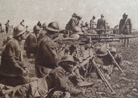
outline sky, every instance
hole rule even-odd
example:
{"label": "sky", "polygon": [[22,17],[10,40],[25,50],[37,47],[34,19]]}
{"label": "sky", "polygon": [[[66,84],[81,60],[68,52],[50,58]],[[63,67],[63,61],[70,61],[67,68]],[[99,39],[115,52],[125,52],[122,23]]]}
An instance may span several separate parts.
{"label": "sky", "polygon": [[23,18],[25,21],[25,25],[28,25],[30,29],[31,28],[35,25],[36,25],[39,20],[42,23],[46,22],[48,24],[51,22],[55,21],[59,23],[60,28],[64,30],[65,26],[70,19],[73,13],[76,13],[81,16],[83,21],[89,23],[93,15],[96,16],[96,22],[100,17],[102,13],[110,27],[114,27],[114,26],[119,24],[119,23],[120,20],[125,12],[132,21],[133,27],[133,29],[138,29],[138,4],[138,0],[0,0],[0,23],[4,24],[3,25],[3,28],[7,20],[10,20],[10,25],[14,25],[14,26],[18,25],[21,21]]}

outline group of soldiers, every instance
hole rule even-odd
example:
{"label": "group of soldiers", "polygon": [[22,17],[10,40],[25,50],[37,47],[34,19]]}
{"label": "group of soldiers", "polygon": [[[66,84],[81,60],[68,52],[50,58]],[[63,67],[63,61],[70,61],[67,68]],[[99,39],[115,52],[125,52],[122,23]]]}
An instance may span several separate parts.
{"label": "group of soldiers", "polygon": [[[27,32],[26,34],[27,29],[24,25],[24,19],[18,26],[14,27],[13,34],[6,43],[1,55],[0,78],[0,86],[1,94],[5,96],[14,96],[12,97],[19,96],[16,98],[70,98],[70,94],[71,95],[85,94],[85,89],[79,89],[75,87],[89,86],[93,86],[95,83],[90,83],[85,80],[84,75],[82,71],[85,73],[88,69],[87,70],[87,63],[82,62],[88,58],[83,58],[83,60],[80,60],[77,49],[79,47],[73,43],[69,45],[67,44],[59,44],[59,41],[63,39],[66,40],[76,40],[80,37],[79,34],[87,33],[87,30],[84,28],[79,26],[79,22],[81,19],[81,17],[75,13],[74,13],[68,24],[66,26],[66,30],[61,33],[59,25],[57,22],[52,22],[47,25],[45,21],[42,26],[39,21],[34,27],[32,32]],[[117,63],[118,65],[123,66],[123,62],[122,55],[118,54],[115,47],[111,47],[107,44],[100,45],[94,49],[93,45],[91,44],[84,44],[81,48],[85,51],[89,51],[88,55],[93,58],[97,65],[103,72],[106,78],[109,80],[113,69]],[[29,75],[29,70],[24,59],[24,51],[26,51],[27,58],[30,59],[34,56],[35,62],[35,73],[36,77],[30,78]],[[104,15],[101,15],[101,19],[98,20],[97,25],[98,32],[102,32],[106,33],[106,21],[103,19]],[[91,29],[95,30],[96,23],[94,22],[95,16],[94,16],[90,23]],[[129,19],[125,20],[122,19],[120,22],[128,25]],[[88,68],[92,69],[91,72],[95,72],[92,70],[97,68],[93,68],[92,65],[89,65]],[[123,33],[126,34],[127,31]],[[23,40],[25,41],[23,45]],[[83,65],[80,63],[85,63]],[[82,52],[80,55],[84,53]]]}

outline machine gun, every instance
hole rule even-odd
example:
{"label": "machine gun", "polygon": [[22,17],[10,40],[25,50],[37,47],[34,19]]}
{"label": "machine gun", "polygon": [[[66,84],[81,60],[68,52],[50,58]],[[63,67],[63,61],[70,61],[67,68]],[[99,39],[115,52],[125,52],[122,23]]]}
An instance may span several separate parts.
{"label": "machine gun", "polygon": [[116,94],[116,93],[113,88],[112,88],[110,84],[104,76],[104,75],[97,65],[95,61],[94,60],[93,58],[92,63],[94,67],[97,71],[101,78],[106,87],[109,87],[110,91],[111,89],[112,94]]}

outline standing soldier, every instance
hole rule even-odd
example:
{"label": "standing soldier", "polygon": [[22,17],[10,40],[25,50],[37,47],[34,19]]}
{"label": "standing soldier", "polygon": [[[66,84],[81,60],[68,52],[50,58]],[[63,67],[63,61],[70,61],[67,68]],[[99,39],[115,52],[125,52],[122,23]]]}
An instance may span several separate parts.
{"label": "standing soldier", "polygon": [[95,19],[96,17],[94,15],[90,21],[90,28],[92,29],[96,28],[96,24]]}
{"label": "standing soldier", "polygon": [[1,61],[0,72],[0,82],[6,85],[13,86],[21,85],[29,82],[28,75],[28,69],[27,69],[24,61],[22,51],[23,53],[21,43],[23,39],[24,41],[24,35],[25,31],[26,31],[24,27],[20,25],[19,25],[14,28],[13,38],[9,40],[7,44],[6,43],[6,47],[2,55]]}
{"label": "standing soldier", "polygon": [[9,31],[9,20],[8,20],[5,25],[6,31],[7,34]]}
{"label": "standing soldier", "polygon": [[33,54],[35,55],[37,50],[37,41],[38,43],[37,39],[39,35],[38,35],[40,31],[40,27],[36,25],[37,26],[34,26],[33,30],[35,30],[31,33],[30,34],[27,38],[25,42],[25,46],[24,47],[26,51],[27,57],[30,58],[32,53]]}
{"label": "standing soldier", "polygon": [[0,34],[1,32],[3,36],[2,28],[2,24],[0,22]]}
{"label": "standing soldier", "polygon": [[104,19],[104,15],[102,14],[100,19],[98,19],[97,24],[97,28],[99,32],[98,33],[100,34],[104,32],[105,35],[106,31],[106,20]]}
{"label": "standing soldier", "polygon": [[57,64],[59,60],[58,51],[57,47],[59,46],[54,42],[54,38],[55,39],[58,37],[59,33],[58,34],[59,30],[59,26],[57,22],[52,22],[48,25],[47,30],[47,32],[45,36],[38,45],[38,48],[35,61],[36,61],[36,73],[37,77],[41,78],[42,77],[46,76],[50,71],[56,67],[57,67]]}
{"label": "standing soldier", "polygon": [[24,28],[25,27],[24,22],[24,21],[23,19],[20,23],[20,26],[21,24]]}
{"label": "standing soldier", "polygon": [[[127,17],[129,16],[124,13],[123,15],[123,19],[120,20],[119,27],[120,34],[122,34],[127,35],[132,33],[132,23],[130,18]],[[126,46],[126,44],[128,48],[129,46],[129,38],[125,38],[127,39],[124,39],[124,46]]]}

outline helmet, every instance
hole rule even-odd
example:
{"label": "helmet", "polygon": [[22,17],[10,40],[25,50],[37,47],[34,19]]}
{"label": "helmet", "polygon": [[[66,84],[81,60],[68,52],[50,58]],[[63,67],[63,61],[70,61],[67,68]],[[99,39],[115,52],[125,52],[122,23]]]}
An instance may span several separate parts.
{"label": "helmet", "polygon": [[73,13],[72,17],[74,17],[79,16],[75,13]]}
{"label": "helmet", "polygon": [[79,26],[75,26],[74,28],[73,26],[73,31],[76,32],[81,32],[82,31],[80,27]]}
{"label": "helmet", "polygon": [[69,37],[75,39],[79,39],[79,35],[77,34],[73,34]]}
{"label": "helmet", "polygon": [[47,28],[47,30],[55,32],[59,32],[59,26],[57,22],[53,22],[49,23],[49,24]]}
{"label": "helmet", "polygon": [[73,57],[70,55],[64,55],[61,59],[61,61],[57,64],[60,65],[63,63],[61,62],[72,62],[74,66],[75,64],[76,66],[76,62],[75,62]]}
{"label": "helmet", "polygon": [[35,25],[33,29],[35,31],[39,31],[40,29],[41,28],[37,25]]}
{"label": "helmet", "polygon": [[47,26],[47,23],[45,21],[42,26],[44,28],[48,27]]}
{"label": "helmet", "polygon": [[116,53],[116,48],[115,47],[111,47],[109,48],[110,52],[115,53]]}
{"label": "helmet", "polygon": [[14,30],[13,37],[17,37],[24,33],[25,33],[26,30],[25,27],[21,26],[23,25],[19,25],[15,27]]}
{"label": "helmet", "polygon": [[96,52],[97,56],[104,56],[108,54],[107,49],[105,44],[103,45],[102,46],[98,48]]}

